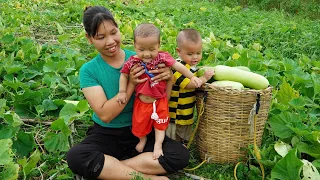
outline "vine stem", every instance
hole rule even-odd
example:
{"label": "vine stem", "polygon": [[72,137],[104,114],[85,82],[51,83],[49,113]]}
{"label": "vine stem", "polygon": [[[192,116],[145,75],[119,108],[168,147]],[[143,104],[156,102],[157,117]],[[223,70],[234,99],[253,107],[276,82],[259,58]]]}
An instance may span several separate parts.
{"label": "vine stem", "polygon": [[[53,123],[49,121],[38,121],[34,119],[20,119],[25,123],[30,123],[34,124],[35,123],[39,123],[39,122],[45,125],[50,125]],[[25,125],[29,126],[26,124],[25,124]]]}
{"label": "vine stem", "polygon": [[43,148],[42,147],[42,146],[39,141],[38,138],[38,137],[40,130],[38,131],[37,132],[35,136],[35,139],[37,143],[43,154],[46,154]]}

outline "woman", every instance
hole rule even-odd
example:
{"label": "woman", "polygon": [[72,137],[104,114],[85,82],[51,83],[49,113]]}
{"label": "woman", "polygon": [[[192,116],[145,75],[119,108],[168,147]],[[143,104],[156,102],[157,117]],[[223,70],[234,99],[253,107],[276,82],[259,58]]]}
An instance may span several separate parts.
{"label": "woman", "polygon": [[[94,112],[92,118],[95,124],[87,131],[87,137],[79,144],[71,148],[67,155],[68,164],[71,170],[75,173],[88,178],[109,179],[131,179],[137,172],[141,172],[144,177],[154,179],[169,179],[164,176],[155,176],[158,174],[170,173],[175,172],[183,168],[187,165],[189,158],[189,152],[184,146],[166,137],[163,143],[163,153],[165,154],[157,159],[153,159],[154,132],[149,134],[147,143],[142,153],[138,153],[135,148],[136,145],[140,140],[131,133],[131,123],[133,103],[133,95],[135,84],[143,82],[147,79],[138,79],[138,77],[144,73],[143,66],[136,66],[131,70],[129,81],[127,88],[127,97],[132,97],[125,104],[125,106],[118,106],[117,98],[119,87],[120,70],[125,62],[134,52],[120,48],[121,40],[120,34],[118,26],[109,10],[101,6],[87,7],[84,13],[83,22],[86,32],[86,36],[89,42],[98,50],[99,54],[90,61],[84,64],[80,70],[80,86],[86,98]],[[171,78],[171,71],[167,68],[161,68],[150,72],[158,75],[152,80],[157,81],[165,80]]]}

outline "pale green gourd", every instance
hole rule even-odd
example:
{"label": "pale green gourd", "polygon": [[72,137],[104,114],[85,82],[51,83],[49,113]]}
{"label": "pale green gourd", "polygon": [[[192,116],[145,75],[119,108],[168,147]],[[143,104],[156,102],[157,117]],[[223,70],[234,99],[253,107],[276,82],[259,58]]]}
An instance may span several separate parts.
{"label": "pale green gourd", "polygon": [[211,85],[220,87],[224,87],[233,89],[237,89],[239,90],[244,89],[244,87],[241,83],[233,81],[224,80],[222,81],[215,81],[211,83]]}
{"label": "pale green gourd", "polygon": [[226,66],[222,65],[218,65],[214,67],[215,74],[213,78],[218,81],[225,80],[233,81],[238,82],[242,84],[246,87],[259,90],[267,88],[269,86],[269,82],[264,76],[251,72],[246,71],[233,67]]}

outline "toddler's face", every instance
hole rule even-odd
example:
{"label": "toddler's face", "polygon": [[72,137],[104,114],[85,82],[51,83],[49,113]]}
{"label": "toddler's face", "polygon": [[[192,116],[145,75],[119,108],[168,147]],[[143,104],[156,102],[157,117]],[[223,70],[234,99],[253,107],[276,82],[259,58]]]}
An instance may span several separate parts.
{"label": "toddler's face", "polygon": [[159,40],[157,36],[149,36],[149,37],[142,38],[144,37],[136,37],[134,46],[138,57],[144,61],[142,62],[150,62],[155,59],[158,54],[160,45],[159,42]]}
{"label": "toddler's face", "polygon": [[179,45],[181,46],[177,48],[177,51],[179,56],[183,61],[191,66],[195,66],[196,65],[201,61],[202,57],[202,41],[197,42],[197,43],[189,41],[185,41]]}

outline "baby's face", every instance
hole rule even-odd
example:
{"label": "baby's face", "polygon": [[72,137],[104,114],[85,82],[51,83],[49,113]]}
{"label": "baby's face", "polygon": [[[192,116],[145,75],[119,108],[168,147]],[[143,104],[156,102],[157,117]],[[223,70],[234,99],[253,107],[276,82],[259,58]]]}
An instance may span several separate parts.
{"label": "baby's face", "polygon": [[181,43],[177,50],[179,56],[183,61],[191,66],[195,66],[196,65],[201,61],[202,57],[202,41],[195,42],[189,41],[183,41],[185,42]]}
{"label": "baby's face", "polygon": [[160,45],[159,42],[159,40],[157,36],[149,36],[149,37],[142,38],[144,37],[136,37],[134,46],[138,57],[144,61],[142,62],[150,62],[155,59],[158,54]]}

